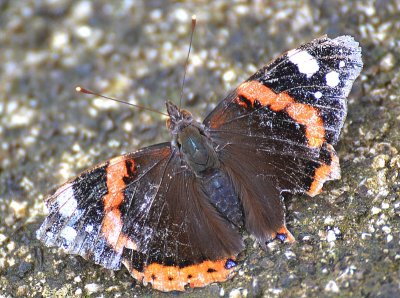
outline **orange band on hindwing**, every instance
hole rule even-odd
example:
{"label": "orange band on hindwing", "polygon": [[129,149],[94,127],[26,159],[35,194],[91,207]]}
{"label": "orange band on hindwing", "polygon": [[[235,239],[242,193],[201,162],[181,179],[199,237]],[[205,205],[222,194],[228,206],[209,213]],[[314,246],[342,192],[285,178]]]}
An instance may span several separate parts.
{"label": "orange band on hindwing", "polygon": [[273,90],[267,87],[263,84],[257,81],[249,81],[240,85],[237,90],[237,97],[236,102],[244,107],[248,107],[246,101],[250,102],[253,107],[255,105],[256,101],[263,106],[268,106],[272,111],[277,112],[284,111],[294,120],[298,123],[305,126],[307,142],[310,147],[315,148],[320,148],[325,141],[325,130],[322,118],[320,117],[317,109],[309,105],[297,102],[291,96],[284,92],[276,94]]}
{"label": "orange band on hindwing", "polygon": [[[144,284],[151,283],[153,288],[164,292],[171,291],[184,291],[186,285],[193,287],[203,287],[214,282],[221,282],[225,281],[231,277],[236,265],[233,258],[214,261],[207,260],[200,263],[184,267],[174,266],[170,266],[154,263],[150,264],[143,269],[143,273],[133,268],[129,260],[124,260],[123,262],[133,277]],[[233,262],[235,266],[227,266],[227,262]]]}
{"label": "orange band on hindwing", "polygon": [[307,192],[307,195],[314,196],[320,193],[322,189],[324,183],[329,180],[340,179],[341,174],[340,173],[340,168],[339,159],[332,145],[327,144],[327,148],[330,154],[331,160],[329,164],[322,163],[319,167],[315,169],[313,180],[310,186],[310,188]]}
{"label": "orange band on hindwing", "polygon": [[292,243],[296,242],[294,237],[289,230],[288,231],[285,225],[282,225],[276,232],[272,234],[272,239],[275,239],[279,233],[285,236],[285,240],[282,242]]}

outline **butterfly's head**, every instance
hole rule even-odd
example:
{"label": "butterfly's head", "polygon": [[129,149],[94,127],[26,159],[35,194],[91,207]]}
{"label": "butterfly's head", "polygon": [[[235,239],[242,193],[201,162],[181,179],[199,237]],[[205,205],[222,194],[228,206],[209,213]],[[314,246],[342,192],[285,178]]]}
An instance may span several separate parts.
{"label": "butterfly's head", "polygon": [[167,112],[169,116],[167,120],[167,128],[174,134],[178,133],[181,130],[188,125],[192,124],[193,120],[192,114],[189,112],[185,110],[181,109],[176,105],[173,103],[169,101],[166,102]]}

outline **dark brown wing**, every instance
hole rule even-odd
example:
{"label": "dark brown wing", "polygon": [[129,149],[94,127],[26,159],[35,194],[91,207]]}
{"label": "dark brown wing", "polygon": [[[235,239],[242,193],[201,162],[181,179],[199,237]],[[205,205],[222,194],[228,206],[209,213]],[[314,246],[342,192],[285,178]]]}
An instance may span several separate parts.
{"label": "dark brown wing", "polygon": [[306,44],[279,57],[253,75],[220,103],[204,122],[219,154],[220,159],[231,175],[240,193],[245,215],[246,227],[262,243],[283,232],[291,238],[285,227],[283,206],[281,202],[282,192],[305,192],[312,196],[320,192],[325,181],[340,178],[339,161],[333,146],[337,142],[347,111],[347,97],[352,85],[362,68],[361,50],[352,37],[342,36],[334,39],[323,37]]}
{"label": "dark brown wing", "polygon": [[36,236],[48,246],[58,246],[63,248],[69,253],[80,255],[110,269],[119,269],[122,262],[126,265],[134,277],[145,282],[152,283],[155,288],[165,291],[183,290],[185,285],[202,286],[212,282],[226,280],[232,272],[235,263],[233,259],[243,246],[241,237],[231,224],[222,218],[210,204],[191,173],[182,165],[180,157],[171,148],[170,143],[164,143],[112,159],[82,174],[60,187],[47,201],[50,213],[38,231]]}
{"label": "dark brown wing", "polygon": [[[152,205],[140,209],[140,201],[133,202],[127,211],[131,218],[126,226],[126,230],[139,244],[139,250],[126,250],[124,254],[124,261],[131,270],[132,274],[141,276],[145,281],[153,283],[153,287],[163,290],[183,290],[183,286],[188,283],[192,285],[203,286],[212,282],[225,280],[231,271],[232,262],[231,258],[243,249],[243,243],[237,230],[218,213],[204,194],[194,175],[184,167],[178,154],[173,152],[164,170],[163,177],[156,188],[149,186],[148,190],[143,189],[145,193],[137,196],[152,198],[147,203]],[[125,191],[133,193],[137,192],[137,185],[132,184]],[[165,289],[165,282],[171,279],[171,289]],[[147,234],[143,234],[142,230],[148,230]],[[146,192],[152,194],[147,196]],[[200,284],[203,278],[204,283]]]}

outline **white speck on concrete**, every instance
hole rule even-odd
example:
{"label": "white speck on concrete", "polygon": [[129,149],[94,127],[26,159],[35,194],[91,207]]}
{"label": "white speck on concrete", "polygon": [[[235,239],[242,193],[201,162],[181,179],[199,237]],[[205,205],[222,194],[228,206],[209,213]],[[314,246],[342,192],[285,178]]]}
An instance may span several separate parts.
{"label": "white speck on concrete", "polygon": [[333,230],[329,230],[328,229],[326,238],[327,242],[332,242],[336,240],[337,239],[336,236],[335,232]]}
{"label": "white speck on concrete", "polygon": [[373,234],[367,233],[363,233],[362,232],[361,237],[363,240],[370,238],[372,235]]}
{"label": "white speck on concrete", "polygon": [[327,216],[324,220],[324,224],[327,225],[333,225],[334,221],[332,217],[331,216]]}
{"label": "white speck on concrete", "polygon": [[88,38],[92,35],[92,31],[91,27],[87,26],[80,26],[76,29],[75,33],[76,31],[77,36],[83,39],[87,39]]}
{"label": "white speck on concrete", "polygon": [[77,2],[73,7],[72,12],[72,17],[77,21],[85,20],[91,16],[93,12],[93,6],[91,1],[79,1],[81,2]]}
{"label": "white speck on concrete", "polygon": [[[10,118],[8,122],[9,127],[17,127],[26,126],[30,124],[34,117],[35,113],[33,110],[26,107],[22,107],[19,109],[11,113],[10,109],[7,111]],[[9,104],[8,107],[10,106]]]}
{"label": "white speck on concrete", "polygon": [[233,289],[229,294],[229,298],[241,298],[242,296],[240,290],[241,289]]}
{"label": "white speck on concrete", "polygon": [[236,77],[236,75],[234,71],[233,70],[230,70],[226,71],[223,75],[223,80],[225,81],[229,81],[227,82],[233,81]]}
{"label": "white speck on concrete", "polygon": [[80,276],[76,276],[74,279],[74,282],[78,283],[82,281],[81,277]]}
{"label": "white speck on concrete", "polygon": [[187,11],[181,8],[180,8],[176,10],[175,11],[173,14],[175,18],[179,21],[183,23],[185,23],[189,22],[189,15]]}
{"label": "white speck on concrete", "polygon": [[282,289],[277,288],[273,288],[268,291],[275,295],[280,295],[282,293]]}
{"label": "white speck on concrete", "polygon": [[235,7],[235,11],[240,15],[244,15],[248,13],[249,11],[249,6],[247,5],[239,5]]}
{"label": "white speck on concrete", "polygon": [[393,68],[396,64],[396,60],[393,54],[392,53],[388,53],[381,59],[380,63],[380,67],[382,70],[387,72],[393,69]]}
{"label": "white speck on concrete", "polygon": [[160,9],[154,9],[156,10],[152,10],[150,13],[150,18],[153,20],[159,20],[162,16],[162,10]]}
{"label": "white speck on concrete", "polygon": [[20,202],[13,200],[12,200],[9,206],[14,213],[14,216],[19,219],[25,217],[27,213],[27,208],[28,204],[26,201]]}
{"label": "white speck on concrete", "polygon": [[82,294],[82,289],[81,288],[77,288],[75,292],[76,297],[77,296],[81,296]]}
{"label": "white speck on concrete", "polygon": [[133,126],[132,122],[128,121],[127,121],[123,123],[123,129],[127,132],[131,132],[133,130]]}
{"label": "white speck on concrete", "polygon": [[102,291],[103,287],[101,285],[94,283],[89,283],[91,284],[86,284],[84,288],[85,288],[85,291],[89,294],[90,294]]}
{"label": "white speck on concrete", "polygon": [[381,209],[377,207],[376,208],[375,206],[371,208],[371,211],[372,215],[375,215],[380,213],[381,211]]}
{"label": "white speck on concrete", "polygon": [[27,51],[25,57],[25,61],[26,65],[31,66],[36,66],[42,63],[48,58],[47,53],[43,52],[35,51]]}
{"label": "white speck on concrete", "polygon": [[292,251],[287,251],[284,253],[287,259],[292,259],[296,258],[295,252],[294,254]]}
{"label": "white speck on concrete", "polygon": [[336,282],[332,280],[330,281],[329,281],[325,287],[325,291],[334,293],[338,293],[340,292],[339,288],[336,283]]}
{"label": "white speck on concrete", "polygon": [[0,244],[4,242],[7,238],[8,237],[3,234],[0,234]]}
{"label": "white speck on concrete", "polygon": [[51,40],[51,47],[56,50],[60,50],[66,47],[69,43],[69,37],[68,33],[64,32],[55,32]]}

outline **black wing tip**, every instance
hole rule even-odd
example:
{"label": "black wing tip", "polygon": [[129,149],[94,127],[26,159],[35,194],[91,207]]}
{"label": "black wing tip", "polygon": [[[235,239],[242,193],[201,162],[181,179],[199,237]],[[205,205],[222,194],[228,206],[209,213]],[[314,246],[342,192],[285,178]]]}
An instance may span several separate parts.
{"label": "black wing tip", "polygon": [[354,60],[360,64],[360,68],[362,68],[363,64],[362,59],[362,49],[359,42],[355,40],[353,36],[349,35],[342,35],[333,39],[334,42],[340,44],[340,45],[349,49],[352,50]]}
{"label": "black wing tip", "polygon": [[353,36],[349,35],[340,35],[332,40],[343,44],[347,46],[351,47],[355,49],[359,49],[361,52],[361,49],[359,45],[359,42],[355,40]]}
{"label": "black wing tip", "polygon": [[340,45],[341,46],[349,49],[353,51],[354,56],[360,63],[362,67],[362,64],[361,55],[362,49],[359,42],[355,40],[354,36],[348,35],[341,35],[334,38],[327,37],[329,36],[325,34],[317,38],[313,41],[324,41],[333,42]]}

